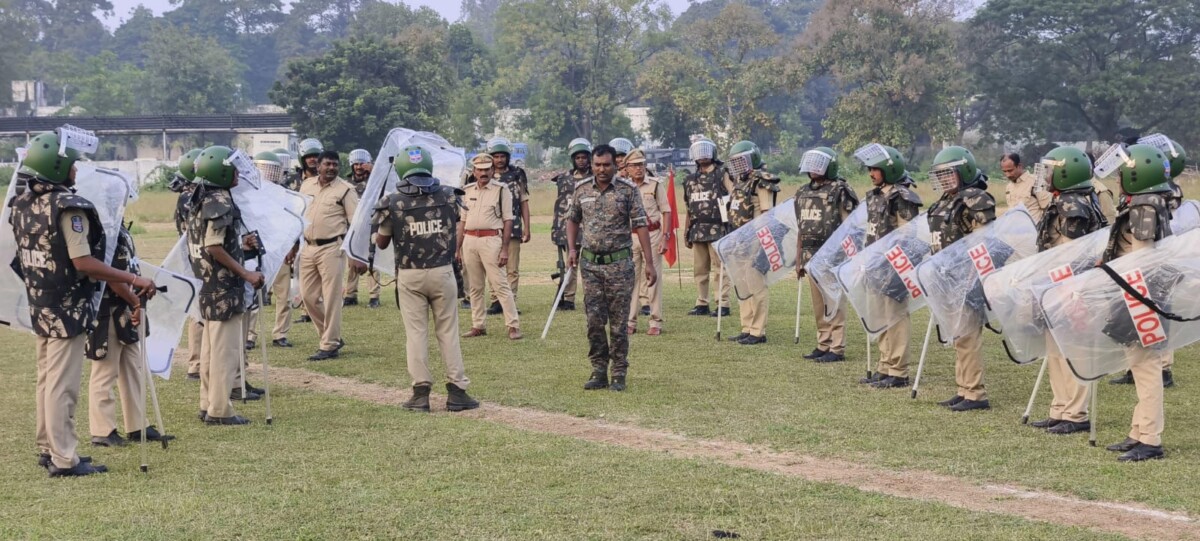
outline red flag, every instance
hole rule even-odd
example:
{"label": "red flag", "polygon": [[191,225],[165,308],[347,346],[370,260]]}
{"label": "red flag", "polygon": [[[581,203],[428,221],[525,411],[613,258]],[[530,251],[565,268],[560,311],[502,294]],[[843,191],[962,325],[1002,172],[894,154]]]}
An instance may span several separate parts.
{"label": "red flag", "polygon": [[667,250],[663,257],[669,266],[673,267],[677,260],[678,254],[678,243],[675,238],[679,225],[679,220],[675,192],[675,172],[673,168],[670,172],[667,190],[670,212],[670,224],[665,224],[670,234],[671,238],[667,245]]}

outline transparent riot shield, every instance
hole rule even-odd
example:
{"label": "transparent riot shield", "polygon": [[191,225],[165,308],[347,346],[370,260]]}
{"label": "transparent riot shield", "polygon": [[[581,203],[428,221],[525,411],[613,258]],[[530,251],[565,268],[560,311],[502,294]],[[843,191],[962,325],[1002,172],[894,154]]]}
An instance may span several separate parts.
{"label": "transparent riot shield", "polygon": [[843,301],[844,292],[837,280],[836,268],[855,255],[864,248],[867,222],[867,212],[866,205],[859,205],[842,223],[812,257],[805,266],[806,271],[821,290],[825,301],[824,319],[830,319],[837,313]]}
{"label": "transparent riot shield", "polygon": [[146,337],[146,354],[151,373],[168,380],[171,372],[174,352],[181,340],[189,313],[197,301],[201,284],[199,280],[172,272],[159,267],[141,262],[140,267],[142,275],[151,280],[163,290],[157,293],[147,304],[145,311],[150,332]]}
{"label": "transparent riot shield", "polygon": [[739,299],[745,300],[792,273],[796,261],[797,225],[793,200],[788,199],[757,218],[720,239],[716,247],[727,277],[731,282]]}
{"label": "transparent riot shield", "polygon": [[926,305],[926,299],[917,282],[915,267],[931,255],[931,239],[927,215],[923,212],[913,220],[871,244],[837,268],[836,275],[848,299],[854,307],[869,334],[875,336],[891,327],[902,318]]}

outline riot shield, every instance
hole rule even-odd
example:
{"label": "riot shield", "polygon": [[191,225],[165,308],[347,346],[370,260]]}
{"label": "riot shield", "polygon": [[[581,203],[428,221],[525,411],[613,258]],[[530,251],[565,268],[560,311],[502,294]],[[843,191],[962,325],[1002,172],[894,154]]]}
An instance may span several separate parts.
{"label": "riot shield", "polygon": [[844,293],[837,280],[836,268],[855,255],[864,248],[867,223],[867,212],[866,205],[859,205],[841,224],[806,264],[805,269],[822,292],[825,303],[825,312],[822,316],[828,320],[837,313],[843,300]]}
{"label": "riot shield", "polygon": [[[284,261],[287,254],[301,238],[305,224],[303,216],[309,202],[307,197],[273,183],[260,181],[240,183],[230,191],[241,213],[243,233],[256,233],[263,244],[262,258],[250,258],[244,263],[248,270],[263,272],[268,288],[278,272],[285,267]],[[250,285],[246,284],[246,306],[252,306],[256,293]],[[185,276],[193,277],[189,266],[189,271]]]}
{"label": "riot shield", "polygon": [[428,132],[420,132],[402,128],[395,128],[389,132],[380,150],[376,155],[374,166],[341,248],[351,258],[363,263],[387,262],[373,265],[375,269],[389,275],[394,274],[394,256],[392,247],[382,250],[372,250],[371,219],[377,202],[383,197],[394,192],[397,179],[391,159],[408,146],[419,145],[432,152],[434,163],[434,176],[444,185],[461,187],[467,160],[462,149],[455,147],[439,135]]}
{"label": "riot shield", "polygon": [[916,266],[931,255],[931,237],[926,213],[922,213],[910,222],[900,227],[868,246],[837,268],[836,273],[838,280],[869,334],[875,336],[891,327],[902,318],[926,305],[926,299],[916,280]]}
{"label": "riot shield", "polygon": [[147,335],[145,344],[147,359],[151,373],[168,380],[171,372],[174,351],[180,342],[189,313],[197,300],[201,284],[199,280],[185,276],[142,262],[140,266],[141,274],[165,290],[158,293],[148,302],[145,311],[151,333]]}
{"label": "riot shield", "polygon": [[1141,348],[1164,352],[1173,351],[1200,340],[1200,321],[1180,322],[1165,316],[1160,311],[1190,318],[1200,315],[1200,297],[1194,293],[1200,286],[1200,230],[1194,229],[1159,241],[1153,249],[1141,250],[1110,262],[1106,265],[1129,286],[1158,307],[1158,312],[1124,290],[1102,269],[1096,268],[1050,286],[1041,294],[1040,303],[1050,332],[1078,380],[1091,381],[1128,368],[1128,355]]}
{"label": "riot shield", "polygon": [[917,281],[928,300],[930,309],[943,333],[942,338],[951,342],[977,329],[986,322],[987,305],[980,279],[993,273],[1007,265],[1037,252],[1037,229],[1032,218],[1022,205],[1018,205],[987,225],[950,244],[916,267]]}
{"label": "riot shield", "polygon": [[731,281],[738,299],[745,300],[790,274],[795,265],[797,241],[797,225],[793,200],[788,199],[757,218],[720,239],[717,243],[716,249],[724,267],[727,279]]}

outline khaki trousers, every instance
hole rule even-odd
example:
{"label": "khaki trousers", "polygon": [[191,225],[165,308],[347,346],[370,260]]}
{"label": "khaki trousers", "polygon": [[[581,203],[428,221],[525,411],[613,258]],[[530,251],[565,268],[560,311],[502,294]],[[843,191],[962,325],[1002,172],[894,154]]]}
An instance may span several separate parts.
{"label": "khaki trousers", "polygon": [[1045,362],[1048,363],[1047,369],[1053,395],[1049,413],[1049,418],[1077,422],[1088,420],[1088,387],[1076,380],[1068,364],[1051,335],[1047,333],[1046,338],[1046,346],[1047,352]]}
{"label": "khaki trousers", "polygon": [[451,265],[428,269],[399,269],[397,273],[398,299],[406,335],[406,355],[408,370],[414,385],[431,385],[433,378],[429,369],[429,349],[428,345],[429,313],[432,309],[435,334],[441,356],[446,368],[447,381],[465,390],[470,383],[465,374],[458,331],[457,288]]}
{"label": "khaki trousers", "polygon": [[[346,281],[344,287],[344,298],[357,298],[358,294],[360,276],[368,275],[367,271],[360,272],[348,265],[346,271]],[[381,275],[377,269],[369,273],[369,299],[379,300],[382,288],[381,281]]]}
{"label": "khaki trousers", "polygon": [[[272,332],[272,340],[286,338],[291,326],[290,285],[291,276],[287,268],[283,268],[277,274],[271,288],[271,293],[275,310],[275,320]],[[257,342],[259,338],[258,321],[264,308],[260,308],[251,312],[247,318],[248,322],[247,340]]]}
{"label": "khaki trousers", "polygon": [[694,278],[697,284],[698,291],[697,306],[709,306],[709,294],[710,278],[722,283],[720,295],[720,306],[729,307],[729,294],[731,286],[728,280],[721,280],[721,274],[723,269],[716,251],[716,243],[696,242],[692,247],[694,266]]}
{"label": "khaki trousers", "polygon": [[187,327],[188,345],[187,374],[199,374],[203,335],[203,324],[200,320],[190,319]]}
{"label": "khaki trousers", "polygon": [[486,329],[486,311],[487,307],[484,303],[484,285],[486,280],[489,289],[495,292],[503,309],[504,316],[507,327],[519,328],[519,319],[513,294],[509,288],[507,275],[503,267],[497,265],[502,241],[499,236],[481,237],[467,235],[464,240],[463,257],[468,282],[472,316],[472,327],[478,329]]}
{"label": "khaki trousers", "polygon": [[745,301],[739,300],[739,315],[741,326],[741,332],[757,337],[765,336],[769,302],[769,290],[764,287]]}
{"label": "khaki trousers", "polygon": [[[840,304],[838,310],[830,320],[825,319],[826,305],[822,291],[810,274],[808,278],[812,308],[814,312],[818,343],[817,348],[822,351],[831,351],[836,354],[844,354],[845,348],[845,329],[846,309],[844,303]],[[907,366],[906,359],[903,365]]]}
{"label": "khaki trousers", "polygon": [[108,333],[108,349],[105,359],[93,362],[89,385],[89,426],[91,437],[106,437],[116,428],[116,398],[113,392],[114,385],[119,389],[125,432],[141,430],[146,427],[143,369],[140,343],[124,344],[116,337],[116,324],[110,323]]}
{"label": "khaki trousers", "polygon": [[956,354],[955,373],[956,382],[958,387],[957,395],[969,400],[981,401],[987,399],[987,395],[983,380],[983,374],[984,370],[982,354],[982,326],[974,329],[969,333],[959,337],[953,342]]}
{"label": "khaki trousers", "polygon": [[637,294],[632,296],[628,326],[636,328],[641,306],[646,305],[650,306],[650,328],[656,328],[661,329],[663,325],[662,310],[663,258],[660,253],[663,243],[663,231],[660,229],[649,233],[651,249],[653,253],[648,258],[654,263],[657,274],[657,279],[655,285],[649,286],[644,273],[647,257],[643,252],[640,241],[634,236],[632,252],[635,270],[634,269],[636,283],[635,290]]}
{"label": "khaki trousers", "polygon": [[878,338],[879,359],[878,364],[878,372],[887,376],[902,377],[908,377],[910,320],[908,316],[904,316],[896,324],[881,333]]}
{"label": "khaki trousers", "polygon": [[300,256],[300,286],[305,307],[320,338],[319,350],[332,351],[338,349],[341,336],[343,283],[346,259],[337,242],[318,247],[314,244],[308,244],[302,250]]}
{"label": "khaki trousers", "polygon": [[1146,349],[1139,347],[1128,348],[1127,353],[1138,397],[1138,402],[1133,412],[1129,437],[1135,439],[1144,444],[1157,446],[1162,444],[1162,435],[1165,423],[1164,406],[1164,392],[1161,373],[1168,353]]}
{"label": "khaki trousers", "polygon": [[[508,251],[509,257],[505,268],[510,289],[512,292],[514,299],[517,295],[520,274],[519,271],[521,248],[522,244],[520,239],[509,239],[508,244]],[[492,289],[490,298],[492,302],[497,301],[496,290]]]}
{"label": "khaki trousers", "polygon": [[246,314],[236,314],[227,321],[206,320],[204,327],[201,358],[201,384],[200,409],[208,412],[209,416],[217,418],[224,418],[236,415],[229,395],[239,375],[242,357],[245,353],[243,339]]}
{"label": "khaki trousers", "polygon": [[36,387],[36,439],[39,450],[50,454],[53,464],[59,468],[70,468],[78,464],[75,412],[80,390],[86,338],[85,333],[69,339],[36,337],[37,370]]}

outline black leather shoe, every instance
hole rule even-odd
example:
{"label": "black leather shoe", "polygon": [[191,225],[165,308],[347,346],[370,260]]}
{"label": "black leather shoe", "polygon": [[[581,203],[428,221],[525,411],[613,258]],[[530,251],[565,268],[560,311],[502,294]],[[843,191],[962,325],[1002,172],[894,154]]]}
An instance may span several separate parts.
{"label": "black leather shoe", "polygon": [[1160,459],[1164,458],[1164,452],[1162,446],[1153,446],[1140,443],[1137,446],[1119,456],[1118,460],[1122,462],[1136,462],[1154,459]]}
{"label": "black leather shoe", "polygon": [[824,355],[828,352],[818,349],[820,348],[815,348],[811,353],[803,355],[803,358],[813,360],[817,359]]}
{"label": "black leather shoe", "polygon": [[608,381],[607,374],[602,372],[593,372],[590,378],[584,385],[584,390],[594,390],[603,389],[608,387]]}
{"label": "black leather shoe", "polygon": [[499,301],[495,301],[490,305],[486,311],[486,315],[497,315],[503,313],[503,309]]}
{"label": "black leather shoe", "polygon": [[201,378],[199,373],[188,373],[186,376],[188,380],[200,380]]}
{"label": "black leather shoe", "polygon": [[251,340],[247,340],[245,343],[245,350],[250,351],[254,350],[256,347],[256,342]]}
{"label": "black leather shoe", "polygon": [[738,344],[743,345],[753,345],[762,344],[767,342],[767,338],[765,335],[759,336],[747,335],[747,336],[737,341]]}
{"label": "black leather shoe", "polygon": [[208,416],[206,414],[204,422],[209,425],[245,425],[250,424],[250,420],[244,417],[236,415],[231,417],[219,418]]}
{"label": "black leather shoe", "polygon": [[1114,452],[1119,452],[1123,453],[1131,450],[1141,444],[1138,440],[1128,437],[1121,442],[1107,446],[1106,450]]}
{"label": "black leather shoe", "polygon": [[206,419],[207,415],[207,411],[205,410],[200,410],[198,414],[198,419],[203,422]]}
{"label": "black leather shoe", "polygon": [[1162,370],[1163,388],[1172,388],[1175,384],[1173,377],[1173,374],[1171,370]]}
{"label": "black leather shoe", "polygon": [[845,355],[837,353],[830,351],[823,354],[823,355],[813,360],[818,363],[827,363],[840,362],[845,360]]}
{"label": "black leather shoe", "polygon": [[[52,465],[51,455],[48,453],[39,453],[38,460],[38,466],[47,469]],[[80,463],[88,463],[92,462],[92,457],[88,456],[79,456]]]}
{"label": "black leather shoe", "polygon": [[345,347],[346,343],[343,339],[339,338],[335,346],[335,350],[339,351],[343,348]]}
{"label": "black leather shoe", "polygon": [[346,297],[343,301],[343,306],[346,307],[359,305],[357,297]]}
{"label": "black leather shoe", "polygon": [[118,433],[114,428],[106,437],[99,437],[93,436],[91,439],[91,445],[99,447],[124,447],[127,443]]}
{"label": "black leather shoe", "polygon": [[368,308],[375,309],[381,307],[380,299],[376,298],[371,298],[373,299],[370,299],[368,304]]}
{"label": "black leather shoe", "polygon": [[952,407],[963,401],[964,399],[962,396],[957,395],[947,400],[942,401],[937,403],[939,406],[948,407]]}
{"label": "black leather shoe", "polygon": [[950,411],[960,412],[974,410],[979,410],[990,409],[990,403],[987,399],[979,401],[967,399],[965,398],[958,403],[950,407]]}
{"label": "black leather shoe", "polygon": [[750,335],[744,332],[730,337],[726,340],[733,342],[737,342],[745,338]]}
{"label": "black leather shoe", "polygon": [[107,466],[105,466],[82,461],[70,468],[59,468],[53,464],[49,465],[48,469],[50,477],[72,477],[83,476],[108,472]]}
{"label": "black leather shoe", "polygon": [[1134,384],[1134,379],[1131,371],[1127,370],[1122,376],[1109,380],[1110,384],[1118,385],[1123,384]]}
{"label": "black leather shoe", "polygon": [[883,379],[887,376],[879,372],[873,372],[870,376],[859,379],[858,384],[870,384]]}
{"label": "black leather shoe", "polygon": [[706,316],[710,314],[710,308],[706,305],[697,305],[686,314],[692,316]]}
{"label": "black leather shoe", "polygon": [[1041,420],[1030,423],[1031,427],[1042,429],[1048,429],[1053,427],[1064,421],[1060,419],[1047,418]]}
{"label": "black leather shoe", "polygon": [[[728,317],[730,314],[730,307],[721,307],[719,310],[720,317]],[[712,317],[718,317],[718,311],[714,310],[708,314]]]}
{"label": "black leather shoe", "polygon": [[878,381],[871,383],[870,386],[877,389],[906,388],[910,386],[909,378],[905,377],[888,376]]}
{"label": "black leather shoe", "polygon": [[646,316],[650,315],[651,311],[650,306],[646,305],[643,305],[640,310],[641,315],[646,315]]}
{"label": "black leather shoe", "polygon": [[558,309],[560,311],[572,311],[576,310],[576,304],[572,301],[568,301],[564,300],[560,301]]}
{"label": "black leather shoe", "polygon": [[[238,401],[243,400],[242,391],[241,387],[236,387],[230,391],[230,400]],[[260,394],[247,390],[245,396],[245,401],[256,401],[262,398]]]}
{"label": "black leather shoe", "polygon": [[325,351],[327,350],[318,350],[316,353],[308,357],[308,361],[320,361],[332,359],[339,357],[339,350]]}
{"label": "black leather shoe", "polygon": [[[146,428],[146,441],[170,441],[176,439],[173,435],[160,434],[152,424]],[[127,434],[128,441],[139,443],[141,442],[141,431],[132,431]]]}
{"label": "black leather shoe", "polygon": [[609,386],[609,390],[618,392],[626,390],[625,375],[616,375],[612,377],[612,381]]}
{"label": "black leather shoe", "polygon": [[471,304],[469,300],[464,300],[461,301],[461,303],[460,308],[464,310],[470,310],[471,308]]}
{"label": "black leather shoe", "polygon": [[1090,431],[1091,427],[1090,421],[1074,422],[1064,420],[1054,426],[1047,429],[1047,432],[1052,434],[1063,435],[1071,434],[1079,432]]}
{"label": "black leather shoe", "polygon": [[261,395],[265,395],[267,393],[264,389],[253,386],[248,380],[245,383],[246,391]]}
{"label": "black leather shoe", "polygon": [[276,339],[272,341],[272,345],[275,347],[289,348],[293,347],[293,343],[291,343],[286,337],[284,338]]}
{"label": "black leather shoe", "polygon": [[310,316],[307,315],[307,314],[303,314],[305,315],[302,315],[293,322],[295,323],[308,323],[312,321]]}

